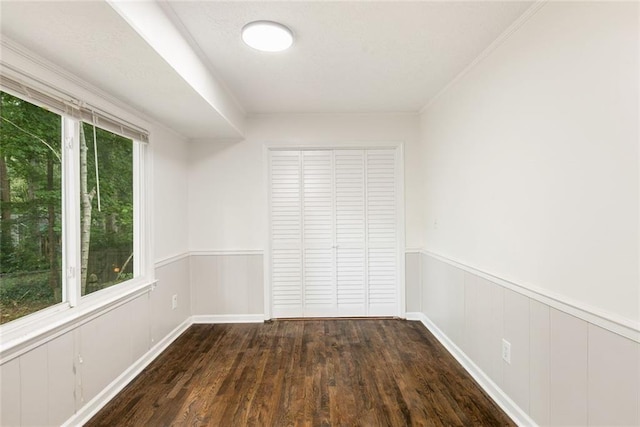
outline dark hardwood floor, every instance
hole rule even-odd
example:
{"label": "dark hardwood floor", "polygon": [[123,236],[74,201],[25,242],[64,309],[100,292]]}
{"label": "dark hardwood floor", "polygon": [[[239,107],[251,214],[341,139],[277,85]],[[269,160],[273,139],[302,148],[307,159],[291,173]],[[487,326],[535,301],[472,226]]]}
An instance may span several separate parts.
{"label": "dark hardwood floor", "polygon": [[88,426],[159,426],[178,425],[201,426],[281,426],[298,425],[321,426],[391,426],[414,425],[437,426],[475,426],[514,425],[510,420],[427,330],[419,321],[379,320],[331,320],[277,321],[261,324],[193,325],[90,421]]}

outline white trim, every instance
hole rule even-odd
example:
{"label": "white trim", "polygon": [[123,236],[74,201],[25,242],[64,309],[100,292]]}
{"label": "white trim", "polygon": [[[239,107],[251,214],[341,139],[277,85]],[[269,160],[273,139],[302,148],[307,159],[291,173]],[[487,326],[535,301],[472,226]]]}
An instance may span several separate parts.
{"label": "white trim", "polygon": [[265,252],[261,249],[234,249],[230,250],[204,250],[190,251],[188,255],[195,256],[215,256],[238,255],[261,255]]}
{"label": "white trim", "polygon": [[63,169],[61,174],[62,186],[62,234],[61,238],[62,244],[62,267],[63,301],[68,302],[71,308],[77,306],[81,297],[81,262],[80,227],[81,221],[80,204],[80,174],[78,168],[80,164],[79,145],[79,121],[62,115],[61,119],[62,127],[62,157]]}
{"label": "white trim", "polygon": [[387,140],[375,141],[363,141],[341,140],[337,143],[328,144],[314,143],[299,143],[293,142],[289,143],[275,142],[264,142],[263,146],[269,151],[312,151],[321,150],[325,151],[338,150],[378,150],[387,149],[394,150],[404,143],[403,142],[397,141],[395,142]]}
{"label": "white trim", "polygon": [[267,226],[264,231],[265,252],[263,258],[263,294],[264,316],[265,320],[272,319],[271,298],[271,254],[272,250],[271,227],[270,228],[272,207],[271,198],[271,179],[270,156],[270,151],[267,145],[264,143],[262,148],[263,154],[263,178],[263,194],[264,198],[267,202]]}
{"label": "white trim", "polygon": [[192,325],[191,318],[187,319],[167,335],[146,353],[136,361],[97,395],[76,412],[73,416],[68,419],[62,426],[76,426],[83,425],[91,419],[96,414],[153,361],[171,344],[184,332]]}
{"label": "white trim", "polygon": [[441,97],[454,86],[483,60],[489,56],[500,46],[505,42],[532,17],[535,15],[548,0],[537,0],[486,48],[471,62],[456,76],[439,91],[419,110],[419,114],[423,114]]}
{"label": "white trim", "polygon": [[150,281],[155,280],[155,270],[153,260],[153,239],[152,234],[154,217],[152,207],[152,198],[154,190],[152,163],[152,154],[149,149],[149,145],[140,141],[133,140],[133,147],[134,153],[133,162],[134,228],[134,277],[141,277]]}
{"label": "white trim", "polygon": [[406,243],[405,206],[406,201],[405,196],[404,144],[400,143],[396,149],[395,158],[397,178],[397,197],[396,206],[397,212],[396,235],[398,239],[396,243],[397,247],[397,251],[398,269],[396,273],[398,284],[397,294],[398,314],[398,318],[406,318],[406,251],[402,251],[405,247]]}
{"label": "white trim", "polygon": [[131,286],[124,290],[120,287],[118,293],[113,295],[105,295],[101,298],[74,308],[53,313],[49,316],[38,317],[37,322],[30,322],[2,332],[2,339],[0,343],[0,364],[3,364],[72,330],[130,301],[152,290],[156,281]]}
{"label": "white trim", "polygon": [[640,322],[635,321],[601,309],[593,307],[568,297],[540,288],[515,283],[467,265],[463,263],[423,249],[420,253],[473,274],[547,305],[629,339],[640,343]]}
{"label": "white trim", "polygon": [[405,250],[405,254],[414,253],[421,253],[424,251],[420,248],[406,248]]}
{"label": "white trim", "polygon": [[228,314],[226,315],[195,315],[191,317],[192,324],[217,324],[240,323],[263,323],[266,317],[262,314]]}
{"label": "white trim", "polygon": [[176,254],[156,261],[154,265],[156,269],[162,267],[189,257],[191,253],[187,252],[183,252],[185,253]]}
{"label": "white trim", "polygon": [[419,111],[395,111],[392,110],[388,111],[355,112],[322,112],[318,111],[314,112],[297,112],[293,111],[287,112],[248,112],[246,117],[249,119],[293,117],[312,117],[316,118],[351,117],[387,117],[391,116],[400,117],[415,117],[419,115]]}
{"label": "white trim", "polygon": [[425,315],[419,312],[411,312],[407,314],[407,320],[416,320],[421,322],[474,379],[480,386],[509,417],[519,426],[537,426],[534,420],[524,411],[496,384],[452,341]]}

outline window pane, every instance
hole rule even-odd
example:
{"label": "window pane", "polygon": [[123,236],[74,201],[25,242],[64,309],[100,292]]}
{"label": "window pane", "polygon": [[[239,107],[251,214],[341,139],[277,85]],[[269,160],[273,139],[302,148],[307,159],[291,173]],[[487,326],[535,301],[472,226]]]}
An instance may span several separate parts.
{"label": "window pane", "polygon": [[60,116],[1,91],[0,118],[0,323],[5,323],[60,302],[62,298],[61,253],[61,135],[62,120]]}
{"label": "window pane", "polygon": [[130,279],[134,276],[133,245],[133,141],[85,123],[80,131],[80,182],[81,220],[82,296]]}

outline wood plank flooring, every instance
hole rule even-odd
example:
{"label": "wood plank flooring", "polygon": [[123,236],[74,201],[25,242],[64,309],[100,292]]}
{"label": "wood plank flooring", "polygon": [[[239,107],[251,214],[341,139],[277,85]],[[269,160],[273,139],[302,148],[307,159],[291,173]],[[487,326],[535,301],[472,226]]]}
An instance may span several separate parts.
{"label": "wood plank flooring", "polygon": [[90,421],[87,426],[159,426],[178,425],[201,426],[283,426],[298,425],[321,426],[396,426],[413,425],[436,426],[514,426],[510,420],[446,351],[420,322],[386,319],[368,320],[334,320],[276,321],[260,324],[193,325]]}

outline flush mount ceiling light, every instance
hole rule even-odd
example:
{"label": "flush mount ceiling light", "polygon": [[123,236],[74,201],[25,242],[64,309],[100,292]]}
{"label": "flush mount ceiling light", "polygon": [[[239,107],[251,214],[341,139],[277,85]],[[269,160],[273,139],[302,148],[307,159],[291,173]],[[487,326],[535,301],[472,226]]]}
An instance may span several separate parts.
{"label": "flush mount ceiling light", "polygon": [[242,28],[242,40],[249,46],[260,51],[271,52],[278,52],[288,49],[293,43],[293,35],[290,29],[283,25],[275,22],[267,21],[255,21],[249,23]]}

